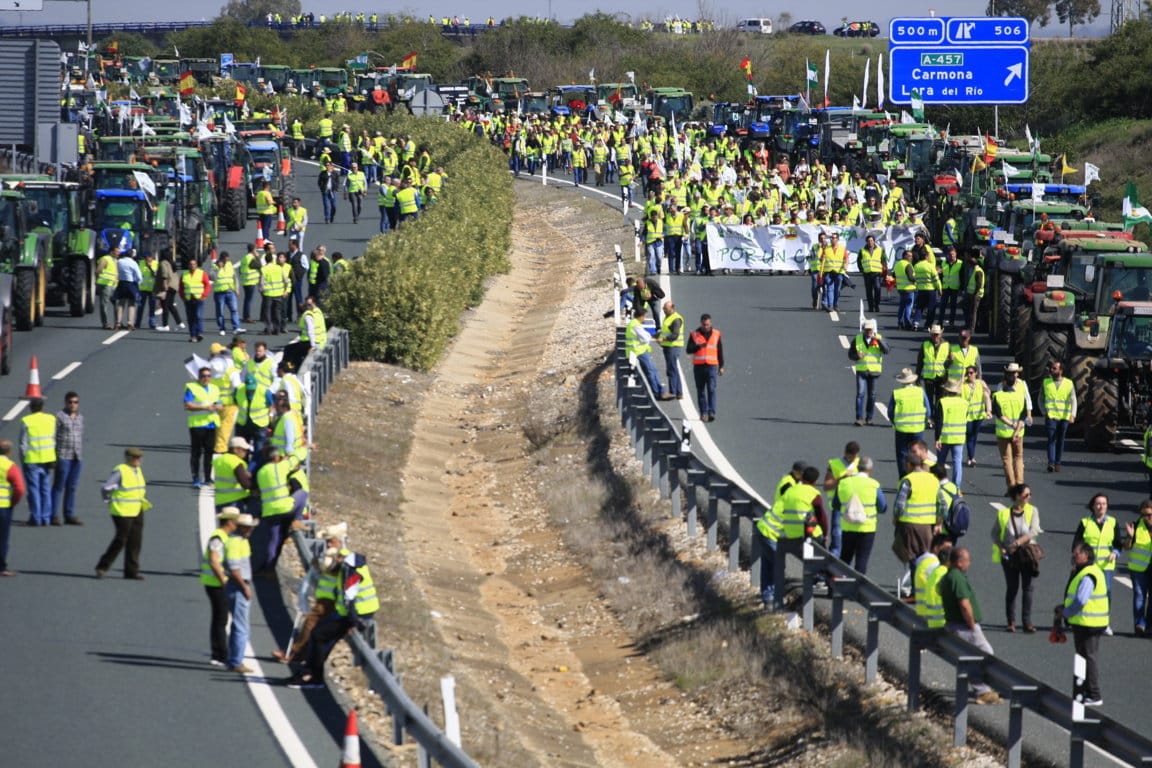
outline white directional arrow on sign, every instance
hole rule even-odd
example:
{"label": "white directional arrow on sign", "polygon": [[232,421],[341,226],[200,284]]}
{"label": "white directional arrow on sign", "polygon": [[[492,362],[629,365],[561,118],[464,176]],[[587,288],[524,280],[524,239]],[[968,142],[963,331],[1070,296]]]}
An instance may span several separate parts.
{"label": "white directional arrow on sign", "polygon": [[1023,63],[1017,63],[1007,67],[1008,74],[1004,81],[1004,86],[1008,86],[1014,79],[1022,77],[1023,67]]}

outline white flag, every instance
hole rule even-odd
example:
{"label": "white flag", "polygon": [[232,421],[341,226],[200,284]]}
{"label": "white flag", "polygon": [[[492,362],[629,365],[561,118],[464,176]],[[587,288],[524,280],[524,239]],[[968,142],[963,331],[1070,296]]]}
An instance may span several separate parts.
{"label": "white flag", "polygon": [[1045,190],[1045,184],[1041,183],[1037,183],[1033,182],[1031,186],[1032,190],[1032,197],[1033,201],[1039,202],[1043,201]]}
{"label": "white flag", "polygon": [[230,120],[226,112],[223,117],[224,119],[224,129],[226,134],[234,134],[236,130],[234,126]]}
{"label": "white flag", "polygon": [[175,58],[179,59],[180,55],[177,47],[174,44],[174,50]]}
{"label": "white flag", "polygon": [[853,99],[853,110],[862,110],[860,98],[854,94]]}
{"label": "white flag", "polygon": [[870,58],[865,60],[866,62],[863,83],[863,89],[862,91],[863,95],[861,101],[861,108],[866,107],[867,101],[867,97],[870,79]]}
{"label": "white flag", "polygon": [[141,189],[142,189],[151,196],[155,197],[157,190],[152,178],[148,174],[138,171],[133,171],[133,175]]}
{"label": "white flag", "polygon": [[87,45],[84,41],[78,42],[78,51],[82,53],[90,51]]}
{"label": "white flag", "polygon": [[190,125],[194,123],[190,109],[187,104],[186,104],[181,101],[179,104],[179,117],[181,125]]}
{"label": "white flag", "polygon": [[830,49],[826,49],[826,57],[824,71],[824,106],[827,107],[830,103],[828,99],[828,91],[830,75]]}
{"label": "white flag", "polygon": [[635,71],[629,71],[625,73],[630,82],[633,84],[635,83]]}
{"label": "white flag", "polygon": [[1005,161],[1002,162],[1003,168],[1003,172],[1006,178],[1008,178],[1019,175],[1023,172],[1021,170],[1011,165]]}
{"label": "white flag", "polygon": [[589,72],[589,78],[590,82],[594,83],[595,81],[595,71],[593,67]]}
{"label": "white flag", "polygon": [[1100,181],[1099,167],[1091,163],[1085,162],[1085,186],[1089,185],[1094,181]]}
{"label": "white flag", "polygon": [[878,59],[877,84],[877,110],[882,110],[885,102],[885,85],[883,65],[883,54],[879,54]]}
{"label": "white flag", "polygon": [[1030,130],[1030,126],[1026,123],[1025,130],[1025,135],[1029,150],[1032,151],[1034,148],[1034,140]]}
{"label": "white flag", "polygon": [[900,124],[911,124],[915,122],[911,115],[907,111],[903,110],[901,111]]}
{"label": "white flag", "polygon": [[134,88],[130,88],[129,96],[132,101],[139,101],[140,97]]}

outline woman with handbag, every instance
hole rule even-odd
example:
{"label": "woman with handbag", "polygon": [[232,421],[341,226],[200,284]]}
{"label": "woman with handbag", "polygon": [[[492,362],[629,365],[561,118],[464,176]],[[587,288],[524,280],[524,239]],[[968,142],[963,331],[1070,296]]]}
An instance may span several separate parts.
{"label": "woman with handbag", "polygon": [[1033,593],[1032,582],[1039,572],[1039,561],[1044,554],[1035,540],[1041,531],[1038,509],[1030,503],[1031,489],[1027,484],[1021,483],[1011,486],[1008,496],[1012,501],[1011,507],[1000,509],[991,532],[993,543],[993,560],[1000,563],[1006,579],[1005,606],[1007,632],[1016,632],[1015,615],[1016,601],[1022,587],[1022,623],[1025,634],[1036,632],[1031,620]]}

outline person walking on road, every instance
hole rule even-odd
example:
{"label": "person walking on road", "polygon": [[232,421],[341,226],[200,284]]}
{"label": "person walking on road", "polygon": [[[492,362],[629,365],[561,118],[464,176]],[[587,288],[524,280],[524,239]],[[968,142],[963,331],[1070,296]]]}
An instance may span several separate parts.
{"label": "person walking on road", "polygon": [[951,550],[953,545],[947,535],[939,533],[932,537],[929,550],[913,561],[913,597],[916,614],[924,619],[930,629],[942,629],[945,625],[944,611],[939,592],[939,582],[946,573]]}
{"label": "person walking on road", "polygon": [[867,307],[867,311],[874,314],[878,314],[880,310],[881,296],[881,286],[885,271],[885,255],[882,247],[877,244],[874,235],[868,234],[864,246],[858,254],[858,264],[863,277]]}
{"label": "person walking on road", "polygon": [[941,396],[935,412],[936,446],[939,462],[950,464],[952,481],[959,487],[963,480],[963,456],[967,433],[968,415],[969,405],[961,395],[961,388],[958,382],[949,381],[944,382]]}
{"label": "person walking on road", "polygon": [[52,488],[53,506],[52,525],[84,525],[76,516],[75,501],[82,465],[84,418],[79,411],[79,395],[73,391],[68,391],[64,398],[64,408],[56,414],[56,448],[57,460]]}
{"label": "person walking on road", "polygon": [[[980,623],[982,619],[979,602],[967,575],[971,560],[968,548],[957,546],[950,550],[948,570],[941,579],[938,586],[941,601],[944,610],[945,626],[948,631],[975,646],[990,656],[994,655],[994,651],[984,634]],[[975,678],[972,686],[978,704],[994,704],[1000,702],[1000,696],[981,680]]]}
{"label": "person walking on road", "polygon": [[824,249],[821,269],[824,279],[824,307],[826,311],[837,311],[846,273],[848,258],[846,247],[840,242],[840,235],[838,231],[833,231],[830,235],[830,244]]}
{"label": "person walking on road", "polygon": [[875,411],[875,391],[876,383],[882,372],[883,356],[891,351],[889,345],[877,331],[877,320],[869,319],[864,321],[861,332],[856,335],[849,349],[849,358],[855,362],[856,393],[855,426],[872,425]]}
{"label": "person walking on road", "polygon": [[[818,467],[806,466],[801,473],[799,482],[790,485],[775,507],[775,518],[779,541],[801,541],[810,537],[822,542],[827,521],[822,495],[816,485],[820,478]],[[783,553],[777,550],[773,562],[773,577],[775,604],[777,608],[782,607],[784,594],[785,558]]]}
{"label": "person walking on road", "polygon": [[693,371],[701,420],[707,422],[715,421],[717,402],[718,377],[723,375],[725,362],[721,331],[713,327],[711,315],[706,313],[701,315],[700,326],[690,334],[686,351],[693,356]]}
{"label": "person walking on road", "polygon": [[0,440],[0,578],[13,577],[17,573],[9,568],[8,559],[11,529],[13,520],[13,511],[17,503],[23,498],[25,491],[23,476],[18,465],[11,458],[13,447],[9,440]]}
{"label": "person walking on road", "polygon": [[368,187],[366,176],[357,163],[353,163],[346,179],[346,196],[351,208],[353,224],[357,224],[362,208],[363,199]]}
{"label": "person walking on road", "polygon": [[141,573],[139,560],[144,522],[144,513],[152,507],[146,498],[146,481],[142,468],[143,451],[135,447],[126,449],[124,462],[116,467],[102,487],[103,498],[109,505],[109,512],[115,528],[114,537],[96,565],[96,578],[103,579],[123,549],[125,553],[124,568],[124,578],[134,580],[145,580]]}
{"label": "person walking on road", "polygon": [[910,454],[907,459],[908,473],[901,478],[894,504],[895,539],[893,545],[893,551],[899,560],[910,568],[902,575],[898,588],[901,593],[906,592],[911,564],[921,555],[928,550],[933,536],[938,530],[938,504],[940,485],[938,479],[924,466],[923,461],[918,455]]}
{"label": "person walking on road", "polygon": [[664,318],[658,337],[658,341],[663,351],[668,383],[668,392],[661,398],[667,400],[679,400],[683,398],[683,388],[678,364],[680,351],[685,345],[685,327],[684,318],[676,310],[672,301],[666,301],[663,306]]}
{"label": "person walking on road", "polygon": [[203,304],[211,290],[211,282],[207,273],[200,268],[196,258],[188,258],[188,268],[182,273],[180,281],[180,293],[185,305],[189,333],[191,342],[198,342],[203,341]]}
{"label": "person walking on road", "polygon": [[229,614],[228,597],[224,588],[229,579],[225,567],[225,546],[229,537],[236,528],[236,521],[241,514],[237,507],[225,506],[217,512],[218,526],[210,535],[201,557],[200,580],[210,601],[210,663],[214,666],[226,666],[228,661],[228,635],[227,630]]}
{"label": "person walking on road", "polygon": [[874,464],[870,457],[864,456],[859,459],[857,472],[841,478],[836,487],[836,491],[842,530],[841,559],[861,574],[866,575],[876,533],[878,515],[887,512],[887,502],[880,484],[872,476]]}
{"label": "person walking on road", "polygon": [[840,557],[842,536],[841,517],[842,510],[837,493],[837,486],[842,479],[857,474],[861,446],[855,441],[849,441],[845,446],[842,457],[834,457],[828,460],[822,484],[824,491],[828,492],[825,501],[831,518],[829,528],[830,550],[833,555]]}
{"label": "person walking on road", "polygon": [[242,674],[249,674],[256,671],[243,662],[250,635],[249,609],[253,594],[251,583],[252,576],[250,536],[254,527],[260,522],[248,513],[240,513],[235,522],[235,528],[226,540],[224,550],[225,563],[229,577],[225,586],[231,620],[228,642],[227,670]]}
{"label": "person walking on road", "polygon": [[935,321],[949,328],[955,327],[958,302],[960,291],[960,281],[963,264],[958,260],[955,246],[949,244],[945,249],[945,261],[940,267],[940,284],[942,289],[941,300],[938,306]]}
{"label": "person walking on road", "polygon": [[899,301],[897,314],[898,328],[902,330],[913,330],[913,311],[916,295],[915,273],[912,261],[913,257],[911,250],[905,250],[901,258],[895,264],[893,269],[895,286],[899,297]]}
{"label": "person walking on road", "polygon": [[941,326],[934,324],[929,327],[929,340],[922,342],[918,351],[916,369],[930,402],[934,408],[940,397],[942,385],[947,382],[947,368],[951,355],[951,344],[942,338],[943,330]]}
{"label": "person walking on road", "polygon": [[1024,482],[1023,439],[1024,430],[1031,422],[1028,412],[1024,386],[1016,380],[1021,367],[1015,363],[1010,363],[1005,368],[1001,388],[991,395],[991,409],[995,422],[996,440],[1004,471],[1008,493],[1013,486]]}
{"label": "person walking on road", "polygon": [[117,283],[115,295],[116,313],[116,328],[126,330],[134,330],[137,304],[139,300],[139,286],[143,278],[142,272],[133,252],[131,249],[120,253],[117,263]]}
{"label": "person walking on road", "polygon": [[982,369],[979,348],[971,342],[971,331],[962,328],[958,335],[958,343],[951,346],[951,352],[947,367],[947,377],[949,381],[953,381],[959,384],[963,381],[967,367],[975,367],[979,373]]}
{"label": "person walking on road", "polygon": [[906,461],[911,444],[917,440],[922,440],[925,429],[930,425],[931,408],[926,393],[917,383],[918,377],[911,369],[905,368],[895,377],[900,386],[894,389],[888,404],[888,411],[894,431],[897,474],[905,473]]}
{"label": "person walking on road", "polygon": [[321,192],[323,205],[324,221],[327,224],[333,223],[336,213],[338,196],[342,182],[342,177],[332,162],[328,161],[318,175],[318,186]]}
{"label": "person walking on road", "polygon": [[761,595],[764,606],[771,611],[775,609],[774,598],[775,594],[774,581],[774,559],[777,547],[777,542],[782,531],[782,523],[778,514],[783,510],[782,499],[789,489],[802,481],[803,474],[809,465],[802,461],[796,461],[789,472],[777,483],[772,504],[756,522],[756,527],[761,545],[760,574]]}
{"label": "person walking on road", "polygon": [[264,237],[269,239],[274,231],[278,209],[275,197],[271,190],[271,181],[264,180],[255,195],[254,205],[256,214]]}
{"label": "person walking on road", "polygon": [[967,467],[976,466],[975,453],[980,428],[984,420],[991,417],[991,394],[987,384],[980,376],[979,369],[974,366],[969,366],[965,371],[964,380],[961,389],[961,395],[967,404],[966,443]]}
{"label": "person walking on road", "polygon": [[156,313],[156,274],[158,263],[153,253],[147,252],[140,263],[141,280],[138,286],[138,299],[135,314],[135,327],[143,328],[146,319],[149,328],[155,330],[157,326]]}
{"label": "person walking on road", "polygon": [[1066,586],[1063,604],[1056,607],[1056,616],[1071,625],[1076,653],[1085,659],[1086,673],[1082,684],[1074,687],[1073,696],[1087,706],[1101,706],[1103,702],[1099,681],[1098,657],[1100,636],[1111,634],[1109,626],[1110,598],[1106,575],[1097,564],[1097,556],[1091,544],[1083,540],[1078,540],[1073,543],[1071,559],[1073,571]]}
{"label": "person walking on road", "polygon": [[1072,381],[1063,376],[1063,362],[1054,359],[1049,366],[1050,375],[1043,380],[1042,389],[1042,404],[1046,420],[1047,450],[1047,472],[1060,472],[1066,435],[1069,425],[1074,423],[1077,413],[1077,398]]}
{"label": "person walking on road", "polygon": [[964,323],[967,330],[975,333],[979,306],[985,293],[985,273],[981,264],[981,255],[979,249],[974,249],[967,257],[967,270],[962,279]]}
{"label": "person walking on road", "polygon": [[120,254],[120,246],[113,246],[109,252],[104,254],[97,262],[95,267],[96,279],[96,302],[99,308],[100,321],[104,330],[113,330],[113,324],[116,320],[115,297],[118,278],[118,261]]}
{"label": "person walking on road", "polygon": [[169,317],[177,326],[176,330],[183,330],[185,326],[175,302],[178,291],[177,275],[169,256],[163,255],[158,264],[154,288],[155,294],[161,310],[161,324],[155,329],[160,332],[167,332],[171,330]]}
{"label": "person walking on road", "polygon": [[193,488],[200,488],[202,484],[200,477],[201,467],[203,468],[203,484],[212,485],[212,463],[220,412],[223,408],[220,392],[217,386],[212,383],[212,369],[206,366],[199,369],[197,381],[187,383],[184,390],[183,407],[186,412],[190,438],[190,462]]}
{"label": "person walking on road", "polygon": [[49,526],[53,514],[51,474],[57,461],[56,446],[56,417],[43,412],[44,404],[43,398],[36,397],[29,401],[29,414],[23,417],[20,438],[20,446],[29,507],[28,526]]}
{"label": "person walking on road", "polygon": [[1035,541],[1041,531],[1039,510],[1029,502],[1032,496],[1030,487],[1026,484],[1015,485],[1010,496],[1013,505],[1009,508],[1000,508],[992,528],[993,560],[1000,563],[1006,581],[1005,604],[1006,630],[1011,633],[1016,631],[1015,612],[1017,596],[1022,593],[1022,607],[1021,620],[1025,634],[1036,632],[1032,622],[1033,581],[1039,574],[1034,563],[1022,556],[1023,548]]}
{"label": "person walking on road", "polygon": [[[1109,599],[1118,557],[1125,544],[1126,529],[1118,529],[1116,518],[1108,514],[1109,506],[1109,497],[1103,493],[1097,493],[1092,497],[1087,506],[1090,514],[1082,518],[1074,534],[1074,543],[1083,542],[1093,549],[1095,565],[1101,569],[1105,582],[1105,586]],[[1110,625],[1105,625],[1104,635],[1112,636],[1113,632]]]}
{"label": "person walking on road", "polygon": [[1152,499],[1145,499],[1140,506],[1136,523],[1126,523],[1127,545],[1129,549],[1128,570],[1132,581],[1133,597],[1134,632],[1137,637],[1147,635],[1147,615],[1149,611],[1149,595],[1152,590],[1152,571],[1148,568],[1152,559]]}
{"label": "person walking on road", "polygon": [[291,239],[295,239],[300,249],[305,248],[305,237],[308,224],[308,210],[303,206],[299,197],[294,197],[289,208],[286,212],[287,226],[287,230]]}
{"label": "person walking on road", "polygon": [[647,309],[642,306],[635,309],[633,315],[626,328],[626,353],[635,357],[638,365],[649,383],[654,395],[658,399],[662,399],[663,390],[659,375],[651,358],[650,347],[652,339],[651,335],[644,325]]}
{"label": "person walking on road", "polygon": [[262,317],[265,321],[264,334],[281,334],[284,330],[283,302],[289,291],[289,281],[282,266],[277,263],[275,256],[266,254],[265,263],[261,269],[261,273],[259,285],[262,298]]}
{"label": "person walking on road", "polygon": [[213,295],[215,302],[215,317],[220,335],[226,335],[226,319],[230,319],[234,333],[242,333],[246,330],[240,326],[240,319],[236,289],[236,270],[227,251],[221,251],[215,264],[215,274],[212,281]]}

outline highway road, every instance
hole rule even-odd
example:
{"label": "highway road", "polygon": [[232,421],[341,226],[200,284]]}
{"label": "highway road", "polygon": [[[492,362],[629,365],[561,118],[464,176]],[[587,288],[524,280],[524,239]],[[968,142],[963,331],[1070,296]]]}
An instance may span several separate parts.
{"label": "highway road", "polygon": [[[0,581],[0,601],[6,619],[0,623],[0,676],[5,682],[0,711],[8,735],[3,765],[122,766],[157,764],[196,767],[212,762],[243,763],[250,766],[329,765],[338,762],[345,721],[342,710],[327,690],[295,691],[279,685],[288,672],[269,655],[286,640],[292,624],[276,583],[258,582],[251,644],[263,673],[246,678],[208,665],[208,603],[198,579],[202,501],[190,485],[186,422],[181,403],[186,374],[182,363],[192,352],[208,357],[210,343],[223,340],[209,319],[204,342],[190,345],[186,334],[145,331],[113,333],[101,330],[96,315],[73,319],[60,307],[34,332],[15,334],[13,375],[0,379],[0,438],[17,441],[29,355],[37,354],[47,405],[55,413],[68,389],[79,391],[86,422],[85,457],[77,505],[84,527],[13,528],[9,563],[20,575]],[[129,446],[141,446],[153,509],[147,514],[142,555],[143,582],[123,580],[121,559],[103,581],[94,579],[94,565],[113,534],[98,488]],[[376,228],[371,220],[352,226],[345,206],[334,225],[312,224],[307,245],[325,241],[332,250],[359,255]],[[313,166],[301,163],[299,192],[314,221],[323,221]],[[238,257],[255,230],[254,222],[246,232],[224,234],[222,246]],[[362,755],[367,766],[381,764],[365,744]],[[27,505],[21,502],[14,519],[27,519]],[[286,335],[270,341],[280,347],[292,338]]]}

